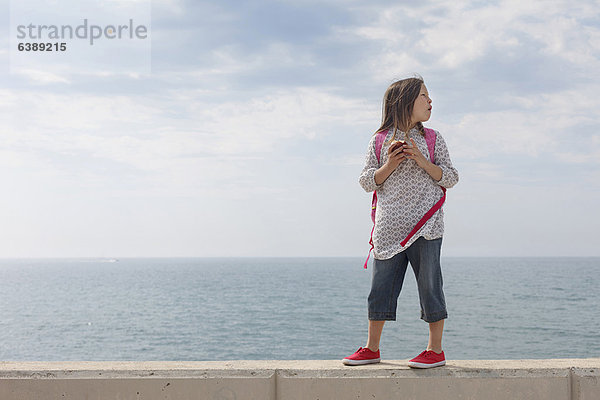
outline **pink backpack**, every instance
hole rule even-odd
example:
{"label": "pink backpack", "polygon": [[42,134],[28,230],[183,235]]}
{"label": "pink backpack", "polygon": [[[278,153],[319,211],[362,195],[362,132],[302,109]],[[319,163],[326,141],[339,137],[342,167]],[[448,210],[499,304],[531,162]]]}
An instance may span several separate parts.
{"label": "pink backpack", "polygon": [[[410,239],[431,217],[438,210],[442,207],[446,197],[446,188],[442,187],[443,192],[443,196],[419,221],[413,229],[401,243],[403,247]],[[436,138],[436,134],[434,130],[428,128],[424,128],[425,134],[425,138],[428,148],[431,162],[434,163],[435,159],[434,154]],[[375,220],[377,200],[377,196],[376,191],[373,192],[371,216],[374,223],[369,244],[371,245],[367,259],[365,262],[364,266],[365,270],[371,253],[374,247],[373,240],[373,234],[375,226]],[[378,162],[380,162],[383,143],[389,131],[382,131],[376,133],[375,151]]]}

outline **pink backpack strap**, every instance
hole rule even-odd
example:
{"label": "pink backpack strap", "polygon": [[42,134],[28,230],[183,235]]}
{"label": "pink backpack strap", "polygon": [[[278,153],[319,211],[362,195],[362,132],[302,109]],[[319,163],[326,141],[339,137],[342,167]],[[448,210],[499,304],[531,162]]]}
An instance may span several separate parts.
{"label": "pink backpack strap", "polygon": [[424,127],[425,134],[425,138],[428,148],[430,156],[430,160],[433,164],[435,161],[435,157],[434,153],[435,149],[436,135],[435,131],[433,129],[425,128]]}
{"label": "pink backpack strap", "polygon": [[383,144],[387,135],[388,131],[381,131],[376,133],[375,151],[378,162],[380,162],[381,156],[381,152]]}
{"label": "pink backpack strap", "polygon": [[446,188],[441,187],[443,194],[442,198],[423,216],[412,230],[407,236],[400,244],[404,247],[410,239],[437,211],[441,208],[445,201],[446,197]]}

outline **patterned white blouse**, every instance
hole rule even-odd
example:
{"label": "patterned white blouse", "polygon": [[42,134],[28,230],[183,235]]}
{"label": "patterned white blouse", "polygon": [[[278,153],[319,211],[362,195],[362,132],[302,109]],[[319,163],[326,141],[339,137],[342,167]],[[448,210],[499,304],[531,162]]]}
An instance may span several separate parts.
{"label": "patterned white blouse", "polygon": [[[404,240],[422,217],[444,195],[440,186],[451,188],[459,181],[458,173],[452,164],[446,144],[442,136],[436,130],[435,157],[435,164],[442,169],[442,178],[437,182],[413,160],[408,159],[401,163],[381,185],[376,185],[374,177],[377,169],[384,165],[388,158],[389,141],[392,135],[391,130],[387,135],[381,150],[381,162],[377,161],[375,150],[375,134],[371,138],[365,160],[365,165],[359,178],[359,182],[365,191],[370,192],[376,190],[378,199],[373,236],[374,252],[374,257],[381,260],[388,259],[403,251],[421,236],[429,240],[436,239],[442,237],[444,232],[443,207],[438,210],[413,236],[403,248],[400,242]],[[418,130],[413,128],[409,133],[409,137],[413,139],[421,153],[430,161],[429,152],[425,138]],[[404,139],[404,134],[397,135],[397,139]]]}

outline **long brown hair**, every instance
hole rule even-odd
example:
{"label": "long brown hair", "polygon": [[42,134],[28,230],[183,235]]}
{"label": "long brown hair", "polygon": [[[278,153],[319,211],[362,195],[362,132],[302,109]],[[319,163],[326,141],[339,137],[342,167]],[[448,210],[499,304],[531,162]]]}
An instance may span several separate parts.
{"label": "long brown hair", "polygon": [[[405,140],[408,140],[408,131],[412,128],[410,125],[415,101],[418,97],[424,81],[422,77],[418,76],[397,81],[391,84],[386,91],[384,95],[382,111],[382,124],[375,133],[392,129],[393,133],[391,140],[396,139],[396,132],[404,132],[405,136]],[[424,136],[424,128],[420,121],[414,127]]]}

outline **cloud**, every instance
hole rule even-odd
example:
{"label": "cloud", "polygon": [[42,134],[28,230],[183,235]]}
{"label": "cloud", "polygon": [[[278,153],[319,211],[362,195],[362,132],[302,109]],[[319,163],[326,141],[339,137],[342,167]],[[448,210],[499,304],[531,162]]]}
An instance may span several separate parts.
{"label": "cloud", "polygon": [[417,4],[407,3],[379,9],[376,18],[360,26],[345,27],[345,32],[358,38],[369,40],[377,50],[370,65],[374,81],[383,82],[398,76],[417,71],[441,87],[449,87],[448,82],[455,82],[455,87],[469,89],[479,94],[482,90],[513,91],[523,88],[542,93],[562,89],[575,82],[583,85],[589,81],[591,71],[598,69],[599,21],[592,2],[580,2],[575,7],[569,2],[532,2],[502,1],[479,6],[475,3],[455,2],[426,2]]}
{"label": "cloud", "polygon": [[64,77],[57,74],[46,71],[39,70],[35,69],[20,69],[14,73],[22,75],[26,78],[33,82],[42,84],[53,83],[63,83],[67,84],[70,83],[70,80]]}
{"label": "cloud", "polygon": [[[1,114],[13,123],[6,129],[3,145],[11,165],[29,163],[32,157],[37,159],[35,165],[47,175],[51,170],[56,179],[107,183],[117,173],[122,186],[137,179],[156,188],[165,184],[177,191],[187,187],[194,191],[224,180],[247,181],[249,186],[257,182],[256,173],[260,159],[296,157],[306,154],[287,155],[300,143],[322,140],[346,124],[361,125],[376,111],[363,102],[330,94],[326,89],[298,88],[246,99],[235,98],[218,103],[209,102],[202,92],[174,90],[159,97],[83,95],[66,95],[38,92],[3,90],[0,95],[2,101]],[[25,121],[10,116],[29,115]]]}
{"label": "cloud", "polygon": [[508,97],[505,101],[513,104],[513,108],[496,111],[472,113],[467,111],[458,123],[443,128],[453,132],[459,157],[482,158],[495,154],[504,154],[530,156],[556,156],[565,161],[569,159],[560,156],[570,149],[576,149],[582,158],[590,158],[597,147],[591,144],[597,142],[597,132],[592,127],[600,125],[600,118],[595,111],[600,107],[600,102],[594,94],[600,89],[600,85],[592,85],[578,89],[572,89],[556,93],[537,95],[529,97],[523,96]]}

